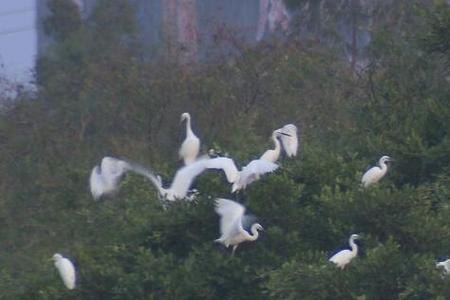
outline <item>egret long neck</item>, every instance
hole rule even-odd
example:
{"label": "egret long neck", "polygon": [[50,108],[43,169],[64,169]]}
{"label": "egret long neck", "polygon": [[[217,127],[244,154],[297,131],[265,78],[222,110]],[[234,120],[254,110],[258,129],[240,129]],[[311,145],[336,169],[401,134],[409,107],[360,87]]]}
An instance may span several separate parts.
{"label": "egret long neck", "polygon": [[281,149],[281,145],[280,142],[277,137],[277,134],[273,134],[272,139],[275,145],[275,149],[274,149],[277,154],[279,154]]}
{"label": "egret long neck", "polygon": [[256,227],[257,227],[257,224],[253,224],[251,228],[251,231],[252,235],[249,235],[249,240],[252,241],[256,240],[259,236],[259,233]]}
{"label": "egret long neck", "polygon": [[192,135],[193,133],[191,127],[191,123],[190,116],[187,116],[186,119],[186,136]]}
{"label": "egret long neck", "polygon": [[379,166],[381,170],[383,176],[387,171],[388,167],[386,163],[383,161],[381,162],[379,162]]}
{"label": "egret long neck", "polygon": [[349,242],[351,249],[352,255],[355,256],[357,255],[358,248],[352,237],[349,241]]}

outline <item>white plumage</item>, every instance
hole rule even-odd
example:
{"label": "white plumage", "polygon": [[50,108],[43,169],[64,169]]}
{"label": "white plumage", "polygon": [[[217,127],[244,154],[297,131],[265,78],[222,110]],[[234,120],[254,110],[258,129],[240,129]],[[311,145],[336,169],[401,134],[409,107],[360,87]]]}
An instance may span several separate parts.
{"label": "white plumage", "polygon": [[359,235],[353,233],[349,239],[349,245],[350,243],[351,250],[346,249],[338,252],[328,260],[336,264],[339,268],[343,269],[347,264],[351,262],[351,260],[357,256],[358,252],[358,247],[354,241],[359,238]]}
{"label": "white plumage", "polygon": [[362,176],[362,180],[361,181],[364,188],[366,188],[376,183],[382,178],[383,178],[386,173],[388,168],[386,163],[393,160],[393,159],[388,156],[383,156],[379,159],[378,164],[380,166],[375,166],[371,168]]}
{"label": "white plumage", "polygon": [[149,171],[146,175],[148,177],[158,190],[161,196],[167,200],[172,201],[186,198],[187,193],[195,178],[207,169],[220,169],[224,171],[229,182],[234,183],[239,177],[239,173],[232,159],[224,157],[217,157],[219,158],[207,159],[200,159],[188,165],[181,168],[177,171],[173,180],[169,188],[163,188],[162,183],[160,178]]}
{"label": "white plumage", "polygon": [[186,119],[186,137],[181,146],[179,150],[179,155],[180,159],[183,159],[185,165],[193,163],[197,158],[200,148],[200,141],[198,137],[194,134],[191,128],[191,117],[189,113],[186,112],[181,115],[181,122]]}
{"label": "white plumage", "polygon": [[222,169],[224,172],[226,176],[229,183],[233,183],[237,181],[238,181],[240,175],[238,170],[234,162],[231,158],[225,157],[215,157],[217,158],[208,159],[206,160],[206,164],[208,169]]}
{"label": "white plumage", "polygon": [[437,264],[436,262],[436,267],[441,268],[441,267],[444,268],[444,272],[446,275],[450,274],[450,259],[446,259],[446,260],[438,262]]}
{"label": "white plumage", "polygon": [[221,237],[215,240],[215,242],[219,242],[226,246],[226,247],[233,246],[232,255],[233,255],[239,244],[246,241],[255,241],[259,235],[258,230],[262,230],[264,228],[258,223],[251,224],[251,234],[243,228],[243,223],[247,217],[244,215],[245,207],[239,203],[226,199],[218,198],[215,202],[216,205],[215,210],[221,217],[220,226]]}
{"label": "white plumage", "polygon": [[288,157],[295,157],[297,154],[298,148],[298,144],[297,127],[293,124],[287,124],[281,128],[281,132],[285,134],[281,136],[281,142],[286,153]]}
{"label": "white plumage", "polygon": [[253,160],[239,172],[239,180],[233,183],[232,192],[237,191],[241,189],[245,189],[247,185],[259,179],[263,175],[267,173],[275,171],[279,166],[279,165],[271,162],[260,159],[256,159],[258,160]]}
{"label": "white plumage", "polygon": [[56,267],[65,286],[70,290],[75,288],[76,275],[74,266],[70,260],[66,258],[64,258],[61,254],[57,253],[55,254],[54,254],[52,258],[54,262],[55,267]]}
{"label": "white plumage", "polygon": [[278,129],[278,130],[273,131],[271,138],[275,144],[275,148],[274,149],[270,149],[264,152],[264,154],[259,158],[262,160],[268,161],[274,163],[277,161],[280,155],[281,151],[281,145],[279,140],[278,139],[281,135],[287,136],[287,134]]}
{"label": "white plumage", "polygon": [[92,195],[95,200],[98,200],[101,196],[106,195],[114,194],[118,190],[120,181],[122,177],[125,173],[131,169],[130,165],[126,162],[115,158],[109,157],[104,157],[101,162],[101,164],[94,167],[91,173],[90,178],[90,188]]}
{"label": "white plumage", "polygon": [[134,163],[129,162],[115,158],[111,157],[104,157],[101,162],[101,164],[94,167],[91,173],[90,178],[90,190],[94,199],[97,200],[101,197],[105,195],[111,195],[117,192],[119,188],[120,182],[122,178],[127,172],[132,171],[145,176],[147,175],[148,171],[144,168]]}

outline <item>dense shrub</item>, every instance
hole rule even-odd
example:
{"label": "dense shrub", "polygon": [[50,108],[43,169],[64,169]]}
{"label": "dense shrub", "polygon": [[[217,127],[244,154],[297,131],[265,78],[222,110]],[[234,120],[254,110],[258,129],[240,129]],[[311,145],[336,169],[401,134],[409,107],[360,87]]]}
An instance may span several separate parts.
{"label": "dense shrub", "polygon": [[[449,79],[443,75],[442,56],[424,55],[423,40],[420,35],[427,27],[407,35],[380,30],[370,52],[371,65],[358,76],[331,50],[319,44],[295,41],[269,41],[256,46],[243,46],[239,56],[211,65],[196,65],[191,71],[168,62],[147,61],[142,59],[130,10],[120,1],[103,1],[98,11],[86,22],[71,18],[54,33],[58,40],[48,57],[40,59],[37,70],[39,89],[37,95],[24,95],[0,117],[0,170],[1,174],[0,225],[0,299],[446,299],[450,298],[449,280],[435,267],[436,257],[449,254],[450,248],[450,135]],[[201,137],[203,154],[211,147],[227,152],[241,168],[273,145],[269,138],[273,130],[287,123],[296,123],[301,137],[299,155],[292,159],[282,156],[279,170],[262,178],[237,194],[232,194],[221,172],[208,172],[198,177],[194,184],[201,193],[194,202],[173,204],[164,210],[154,188],[145,178],[132,174],[126,176],[117,195],[93,202],[88,187],[89,172],[103,156],[110,155],[131,159],[162,175],[165,182],[170,182],[181,162],[177,160],[177,151],[184,134],[178,118],[186,110],[192,114],[194,131]],[[242,244],[232,258],[230,250],[212,241],[219,237],[219,217],[214,211],[213,199],[217,197],[231,198],[243,203],[265,228],[257,242]],[[338,269],[326,258],[329,252],[347,241],[351,233],[361,233],[364,253],[343,270]],[[77,288],[71,292],[64,288],[50,258],[57,251],[73,260],[77,269]],[[384,154],[396,159],[380,183],[367,190],[360,187],[360,178]],[[71,7],[53,3],[54,13]],[[110,29],[108,18],[112,14],[116,21]],[[50,22],[65,22],[65,18],[52,18]]]}

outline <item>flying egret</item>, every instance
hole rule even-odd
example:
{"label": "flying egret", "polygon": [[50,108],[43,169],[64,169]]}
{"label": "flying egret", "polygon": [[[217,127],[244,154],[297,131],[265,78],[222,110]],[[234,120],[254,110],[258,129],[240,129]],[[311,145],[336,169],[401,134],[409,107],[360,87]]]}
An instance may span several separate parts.
{"label": "flying egret", "polygon": [[243,225],[249,217],[248,215],[244,215],[245,210],[244,206],[234,201],[222,198],[218,198],[215,202],[216,205],[215,210],[221,217],[220,226],[221,237],[215,240],[215,242],[219,242],[228,247],[233,245],[232,254],[233,256],[239,244],[246,241],[254,241],[258,238],[259,234],[258,230],[263,230],[263,227],[258,223],[253,223],[250,230],[251,234],[244,229]]}
{"label": "flying egret", "polygon": [[264,154],[259,158],[262,160],[268,161],[274,163],[277,161],[280,155],[281,149],[281,145],[279,140],[277,139],[283,135],[286,136],[291,136],[288,134],[283,132],[279,129],[278,129],[274,131],[273,132],[271,138],[273,141],[275,145],[275,149],[270,149],[264,152]]}
{"label": "flying egret", "polygon": [[64,285],[69,289],[71,290],[75,288],[76,275],[74,266],[70,260],[64,257],[61,254],[57,253],[53,255],[52,259],[54,262],[55,267],[58,269],[60,276],[63,281]]}
{"label": "flying egret", "polygon": [[116,193],[118,190],[120,181],[124,174],[129,171],[133,171],[139,174],[143,175],[147,174],[146,170],[142,167],[136,164],[115,158],[111,157],[104,157],[101,162],[101,164],[94,167],[91,172],[90,179],[90,189],[94,200],[97,200],[104,195],[110,195]]}
{"label": "flying egret", "polygon": [[194,134],[191,128],[191,117],[189,113],[186,112],[181,115],[181,122],[186,121],[186,137],[181,146],[179,150],[179,157],[184,160],[184,164],[187,165],[193,163],[196,159],[200,149],[200,141],[198,137]]}
{"label": "flying egret", "polygon": [[281,142],[284,149],[288,157],[294,157],[297,155],[298,145],[297,127],[293,124],[287,124],[281,128],[281,132],[285,134],[281,136]]}
{"label": "flying egret", "polygon": [[383,156],[379,159],[378,164],[380,166],[375,166],[369,169],[362,177],[362,184],[364,188],[366,188],[378,182],[386,173],[388,168],[386,163],[394,160],[388,156]]}
{"label": "flying egret", "polygon": [[349,239],[349,244],[351,248],[351,250],[348,249],[342,250],[332,256],[329,260],[330,261],[336,264],[338,268],[344,269],[344,268],[347,264],[351,262],[351,260],[357,256],[358,252],[358,247],[355,241],[357,239],[361,237],[357,234],[352,234]]}
{"label": "flying egret", "polygon": [[447,260],[440,261],[436,263],[436,267],[441,268],[441,266],[444,270],[444,272],[446,275],[450,274],[450,259],[445,259]]}
{"label": "flying egret", "polygon": [[177,171],[173,180],[169,188],[164,188],[162,185],[162,181],[160,177],[155,175],[151,172],[147,172],[146,176],[147,176],[158,190],[159,194],[168,201],[173,201],[186,198],[188,192],[191,185],[195,178],[207,169],[219,169],[223,170],[229,183],[233,183],[239,180],[239,172],[232,159],[224,157],[216,157],[218,158],[206,159],[202,158],[186,166],[184,166]]}
{"label": "flying egret", "polygon": [[245,189],[247,185],[259,179],[263,175],[267,173],[275,171],[279,166],[278,164],[260,159],[256,159],[251,161],[247,166],[243,167],[239,174],[239,179],[233,183],[232,192],[237,191],[241,189]]}

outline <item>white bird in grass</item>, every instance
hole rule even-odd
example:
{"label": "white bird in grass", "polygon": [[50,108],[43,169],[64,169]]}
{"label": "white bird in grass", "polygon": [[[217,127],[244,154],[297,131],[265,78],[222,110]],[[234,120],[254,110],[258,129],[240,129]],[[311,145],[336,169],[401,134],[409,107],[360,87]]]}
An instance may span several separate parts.
{"label": "white bird in grass", "polygon": [[378,164],[380,166],[375,166],[369,169],[362,177],[362,184],[364,188],[366,188],[376,183],[386,174],[388,167],[386,163],[394,160],[388,156],[383,156],[379,159]]}
{"label": "white bird in grass", "polygon": [[239,172],[239,179],[233,183],[232,192],[237,191],[241,189],[245,189],[247,185],[259,179],[263,175],[267,173],[275,171],[279,166],[278,164],[260,159],[256,159],[258,160],[253,160]]}
{"label": "white bird in grass", "polygon": [[274,163],[277,161],[280,155],[281,151],[281,146],[280,142],[278,138],[284,135],[285,136],[289,136],[287,133],[283,133],[280,129],[276,129],[278,130],[273,131],[271,138],[275,144],[275,148],[267,150],[260,158],[262,160],[268,161]]}
{"label": "white bird in grass", "polygon": [[294,157],[297,155],[298,145],[297,127],[293,124],[288,124],[279,129],[285,134],[281,136],[281,142],[286,153],[288,157]]}
{"label": "white bird in grass", "polygon": [[195,178],[207,169],[219,169],[223,170],[227,178],[228,182],[233,183],[239,179],[239,172],[232,159],[224,157],[216,157],[218,158],[206,159],[202,158],[188,165],[181,168],[177,171],[173,180],[169,188],[164,188],[160,177],[153,174],[154,173],[149,172],[145,175],[148,177],[158,190],[160,196],[169,201],[173,201],[186,198],[189,189]]}
{"label": "white bird in grass", "polygon": [[129,171],[133,171],[137,173],[142,175],[146,175],[146,172],[144,168],[136,164],[115,158],[111,157],[104,157],[101,162],[101,164],[94,167],[91,172],[90,179],[90,189],[94,200],[98,200],[101,197],[105,195],[112,195],[118,191],[120,182],[125,173]]}
{"label": "white bird in grass", "polygon": [[347,249],[340,251],[332,256],[329,260],[330,261],[336,264],[338,268],[344,269],[344,268],[347,264],[351,262],[351,260],[357,256],[358,252],[358,247],[355,241],[357,239],[361,237],[357,234],[352,234],[350,238],[349,237],[349,242],[351,249],[351,250]]}
{"label": "white bird in grass", "polygon": [[446,259],[446,260],[438,262],[437,264],[436,262],[436,267],[440,268],[442,267],[444,268],[444,272],[446,275],[450,274],[450,259]]}
{"label": "white bird in grass", "polygon": [[75,284],[76,278],[74,265],[72,263],[69,259],[65,258],[61,255],[61,254],[57,253],[53,255],[52,259],[54,262],[55,267],[57,268],[61,278],[62,279],[64,284],[67,288],[71,290],[75,288]]}
{"label": "white bird in grass", "polygon": [[181,146],[179,150],[179,157],[184,160],[184,164],[187,165],[193,163],[196,159],[200,149],[200,141],[198,137],[194,134],[191,128],[191,117],[189,113],[186,112],[181,115],[181,122],[186,120],[186,137]]}
{"label": "white bird in grass", "polygon": [[234,201],[226,199],[218,198],[215,202],[216,205],[215,210],[221,217],[220,226],[221,237],[215,240],[215,242],[219,242],[226,246],[226,247],[233,246],[232,254],[233,256],[239,244],[246,241],[254,241],[258,238],[259,234],[258,230],[263,230],[263,227],[258,223],[251,224],[251,234],[244,229],[243,225],[250,217],[244,214],[245,210],[244,206]]}

